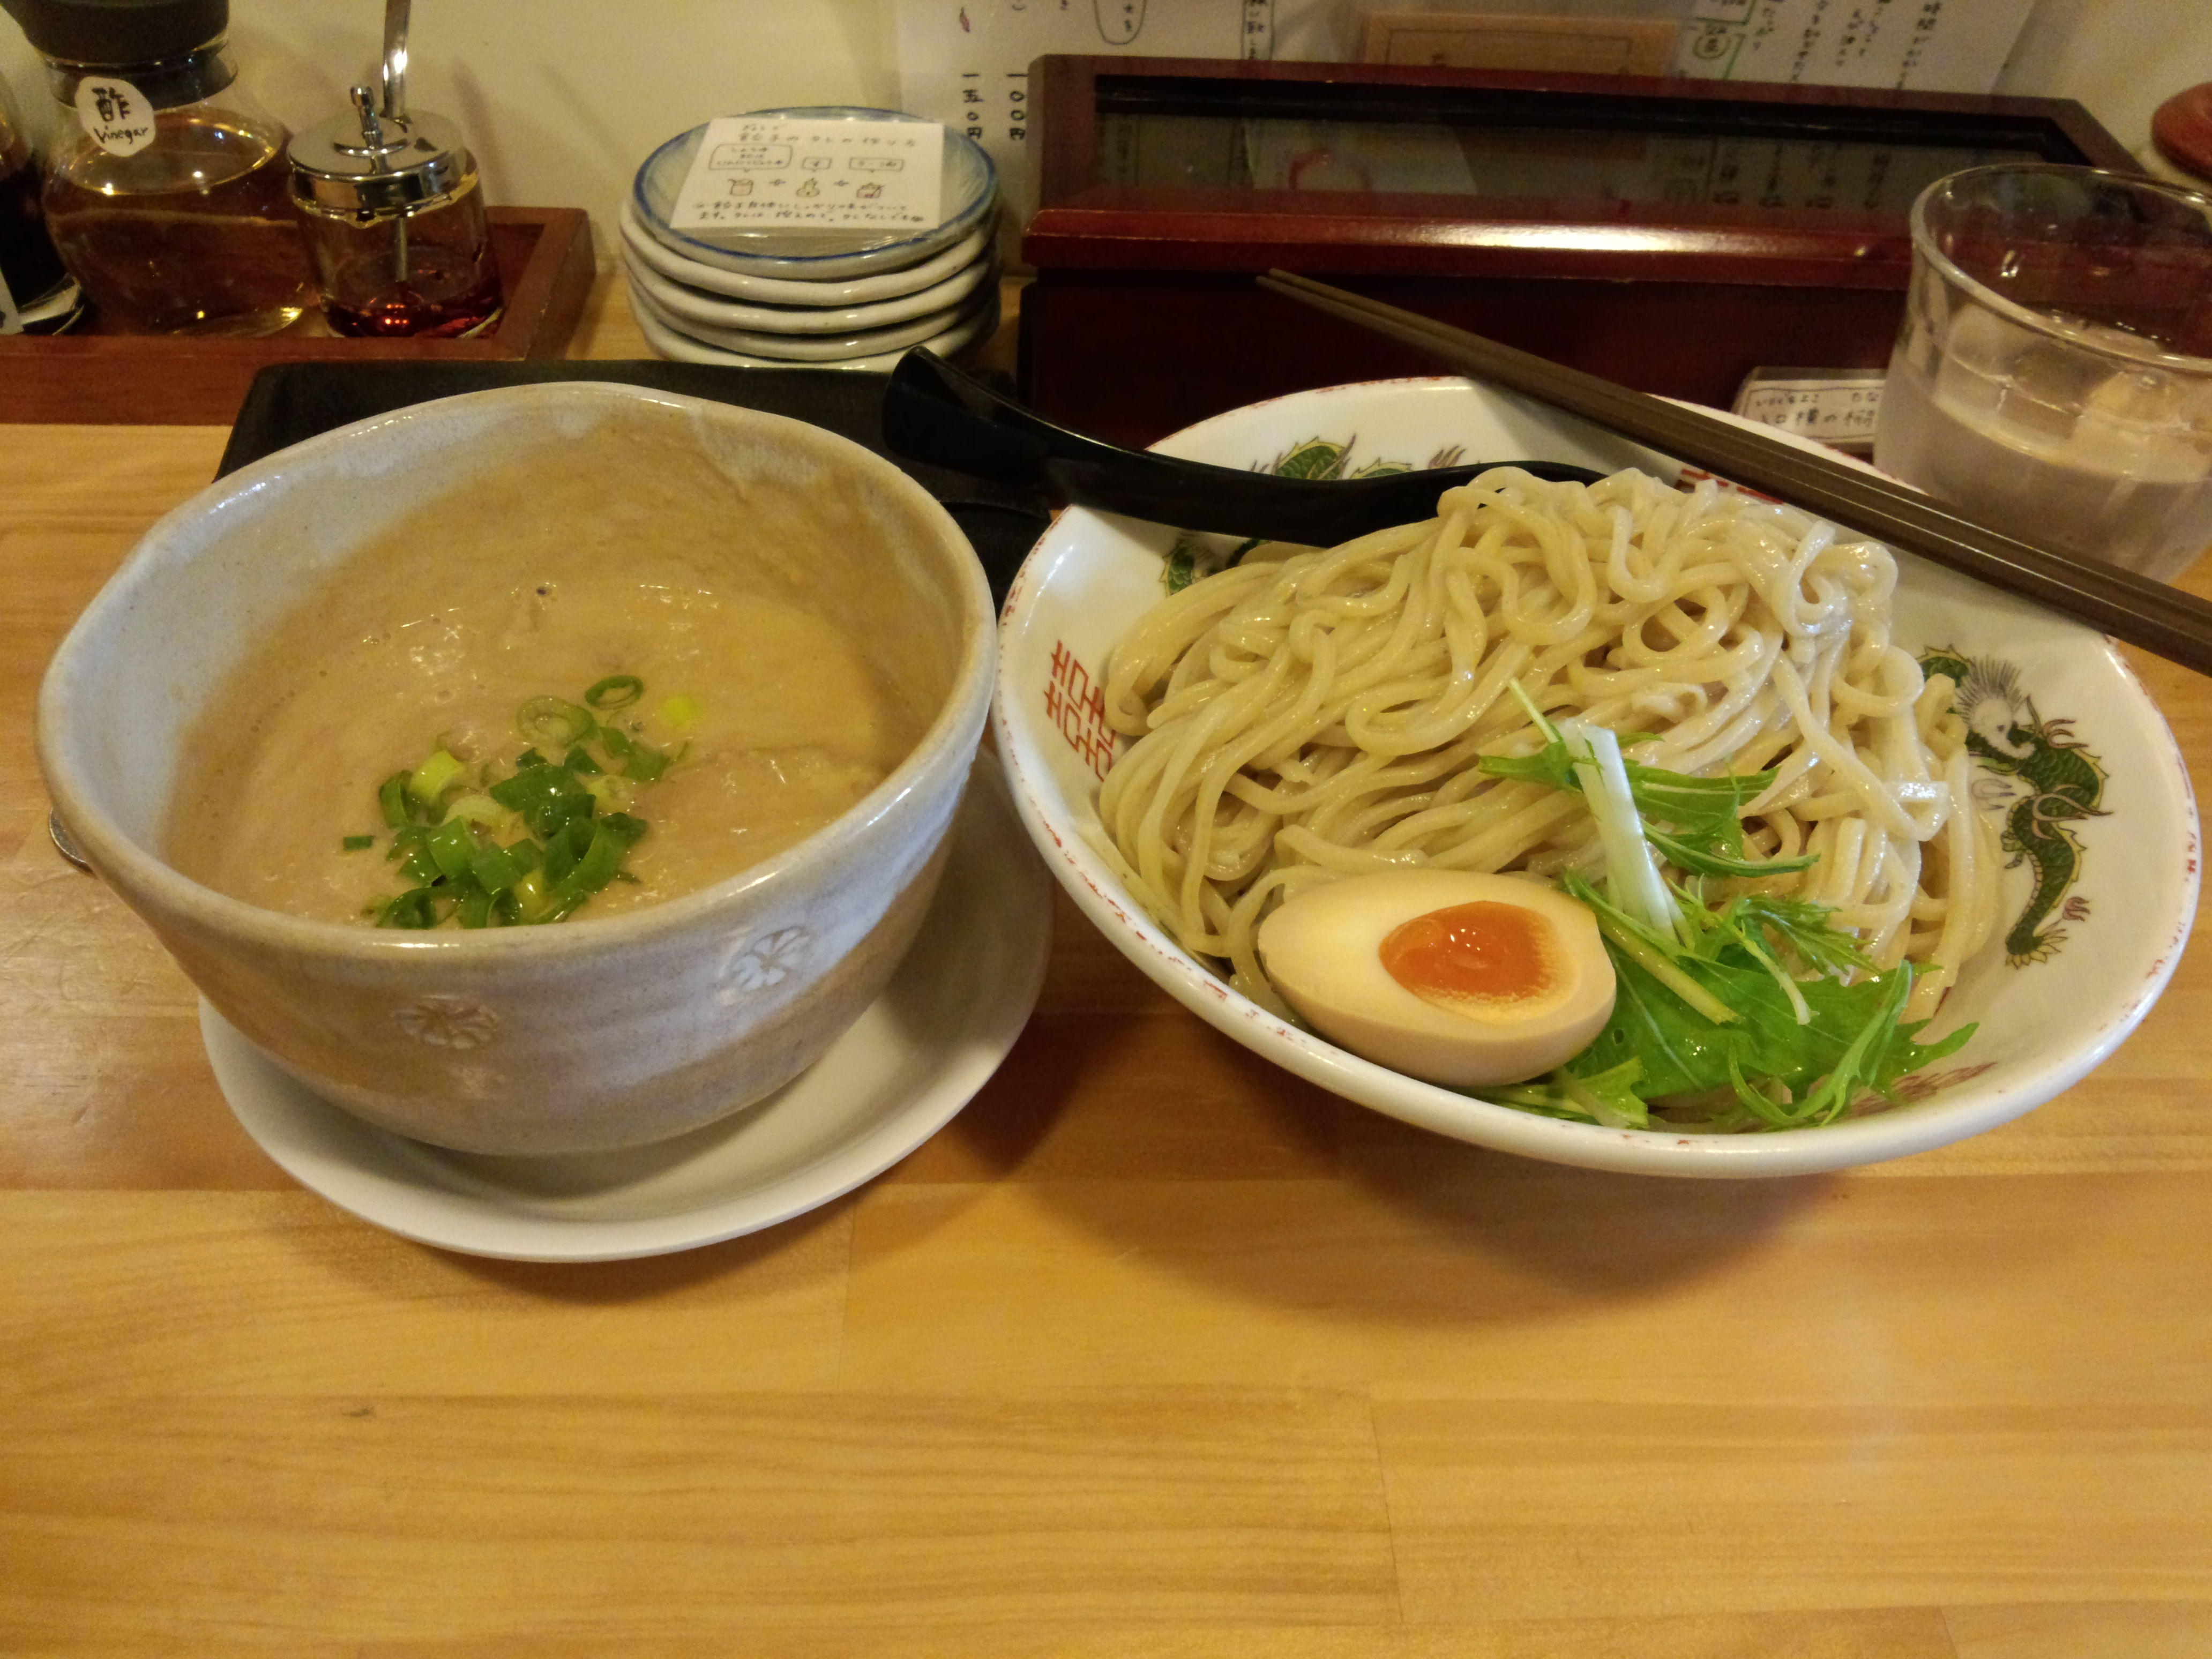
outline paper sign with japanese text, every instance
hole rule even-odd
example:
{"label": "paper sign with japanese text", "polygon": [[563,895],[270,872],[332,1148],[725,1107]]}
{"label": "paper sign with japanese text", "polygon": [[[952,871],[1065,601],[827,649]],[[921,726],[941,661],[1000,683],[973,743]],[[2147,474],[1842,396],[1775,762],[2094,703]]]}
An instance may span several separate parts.
{"label": "paper sign with japanese text", "polygon": [[670,213],[669,222],[677,230],[848,228],[920,233],[934,228],[943,220],[940,194],[944,137],[940,125],[925,122],[732,117],[711,121]]}

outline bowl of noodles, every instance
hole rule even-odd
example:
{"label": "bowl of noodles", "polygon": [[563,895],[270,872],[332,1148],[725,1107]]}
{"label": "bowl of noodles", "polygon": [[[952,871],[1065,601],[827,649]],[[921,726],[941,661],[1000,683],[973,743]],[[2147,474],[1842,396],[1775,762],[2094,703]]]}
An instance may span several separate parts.
{"label": "bowl of noodles", "polygon": [[[1085,914],[1164,990],[1238,1042],[1328,1091],[1412,1124],[1498,1150],[1585,1167],[1701,1177],[1792,1175],[1858,1165],[1938,1146],[2006,1122],[2070,1086],[2107,1057],[2150,1009],[2178,962],[2195,913],[2198,827],[2186,772],[2170,731],[2112,642],[2087,627],[1709,477],[1572,416],[1462,379],[1327,387],[1221,415],[1164,441],[1163,452],[1215,464],[1325,477],[1495,459],[1572,461],[1608,476],[1600,485],[1553,484],[1503,468],[1444,495],[1436,519],[1325,550],[1246,544],[1074,508],[1061,514],[1017,577],[1002,616],[994,725],[1019,810],[1046,861]],[[1725,798],[1720,840],[1686,851],[1680,823],[1652,821],[1648,858],[1680,936],[1642,932],[1681,973],[1607,921],[1621,991],[1603,1036],[1550,1072],[1502,1089],[1432,1082],[1338,1046],[1283,994],[1261,948],[1269,916],[1338,883],[1405,869],[1494,873],[1619,901],[1631,854],[1607,847],[1597,790],[1540,775],[1559,732],[1613,732],[1629,777]],[[1653,983],[1698,981],[1724,1030],[1684,1035]],[[1786,1059],[1753,1065],[1760,1022]]]}

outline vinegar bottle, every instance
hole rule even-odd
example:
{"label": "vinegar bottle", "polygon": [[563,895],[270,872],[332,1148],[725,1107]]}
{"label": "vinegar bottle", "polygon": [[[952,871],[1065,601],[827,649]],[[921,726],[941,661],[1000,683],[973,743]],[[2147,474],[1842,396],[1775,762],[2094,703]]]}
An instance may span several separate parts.
{"label": "vinegar bottle", "polygon": [[2,0],[46,62],[53,95],[76,116],[76,131],[56,139],[41,198],[47,228],[62,259],[81,286],[105,332],[258,336],[290,325],[313,301],[306,248],[289,199],[285,130],[245,91],[225,43],[228,0],[155,0],[124,8],[90,0]]}

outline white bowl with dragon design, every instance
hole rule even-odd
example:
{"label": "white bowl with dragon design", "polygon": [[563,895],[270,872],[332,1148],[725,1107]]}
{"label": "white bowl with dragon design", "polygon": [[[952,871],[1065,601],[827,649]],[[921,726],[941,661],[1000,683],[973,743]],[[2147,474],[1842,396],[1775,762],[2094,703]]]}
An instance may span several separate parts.
{"label": "white bowl with dragon design", "polygon": [[[2002,936],[1970,963],[1928,1034],[1929,1041],[1969,1022],[1978,1028],[1963,1050],[1901,1083],[1906,1103],[1820,1127],[1718,1136],[1552,1120],[1409,1078],[1353,1055],[1241,996],[1149,917],[1094,847],[1099,778],[1121,747],[1097,696],[1115,642],[1159,599],[1177,532],[1078,508],[1063,513],[1017,575],[1002,617],[995,732],[1019,810],[1046,861],[1086,915],[1169,994],[1236,1041],[1324,1089],[1447,1136],[1542,1159],[1630,1172],[1708,1177],[1797,1175],[1881,1161],[1958,1140],[2014,1119],[2074,1085],[2111,1054],[2148,1012],[2172,973],[2194,923],[2199,827],[2188,774],[2171,732],[2115,644],[2083,624],[1902,554],[1897,638],[1923,659],[1946,655],[1977,739],[1978,798],[2004,824]],[[1240,468],[1336,471],[1539,459],[1677,477],[1681,464],[1544,405],[1463,380],[1438,377],[1305,391],[1216,416],[1162,441],[1165,453]]]}

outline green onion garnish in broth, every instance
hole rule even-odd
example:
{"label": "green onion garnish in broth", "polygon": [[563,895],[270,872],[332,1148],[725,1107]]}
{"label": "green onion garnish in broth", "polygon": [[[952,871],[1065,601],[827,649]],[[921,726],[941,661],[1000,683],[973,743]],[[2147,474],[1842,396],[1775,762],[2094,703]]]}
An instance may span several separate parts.
{"label": "green onion garnish in broth", "polygon": [[[648,821],[627,811],[637,792],[658,781],[688,752],[688,742],[670,751],[641,741],[637,721],[623,731],[603,718],[641,703],[647,688],[640,677],[617,673],[594,683],[578,703],[550,694],[532,697],[516,712],[516,730],[524,742],[511,763],[469,763],[439,742],[416,766],[389,775],[374,791],[381,826],[392,833],[387,859],[407,888],[372,902],[364,912],[380,927],[423,930],[448,924],[469,929],[563,921],[613,881],[638,879],[624,867],[629,854],[648,831]],[[374,845],[374,835],[344,836],[341,850],[351,852]],[[698,705],[688,696],[668,700],[690,717]]]}
{"label": "green onion garnish in broth", "polygon": [[593,708],[605,713],[623,709],[638,702],[643,695],[643,682],[635,676],[616,675],[605,678],[595,683],[585,694],[585,702]]}

